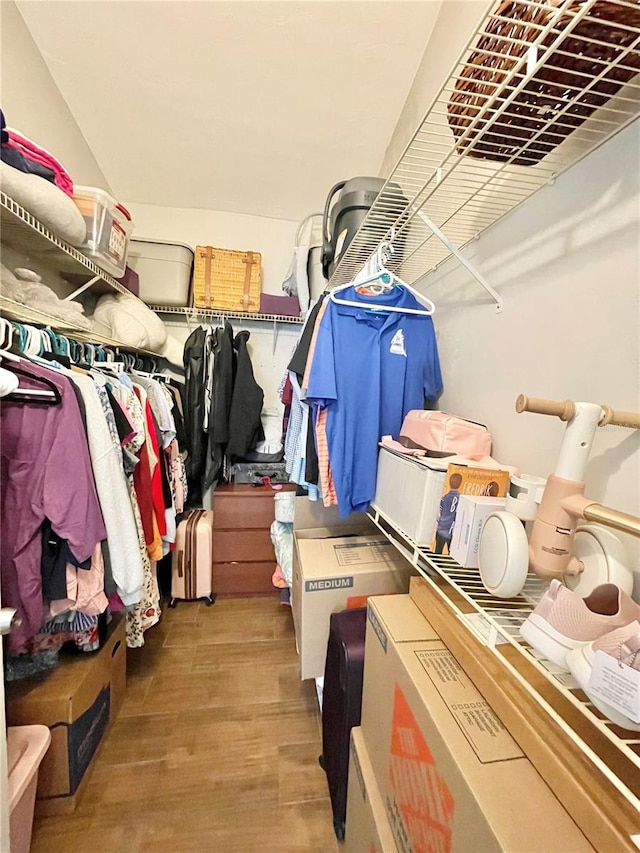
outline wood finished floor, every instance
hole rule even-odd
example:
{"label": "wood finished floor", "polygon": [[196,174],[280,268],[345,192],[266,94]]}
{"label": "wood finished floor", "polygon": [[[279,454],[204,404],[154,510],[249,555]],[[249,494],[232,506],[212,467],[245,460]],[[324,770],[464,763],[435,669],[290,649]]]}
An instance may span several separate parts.
{"label": "wood finished floor", "polygon": [[166,609],[161,623],[146,633],[146,647],[128,652],[128,686],[121,713],[102,745],[86,791],[74,815],[36,819],[31,853],[201,853],[336,853],[339,847],[334,835],[325,774],[317,764],[321,747],[320,720],[313,681],[300,682],[290,609],[280,606],[276,597],[220,600],[211,608],[199,603],[180,603],[175,610]]}

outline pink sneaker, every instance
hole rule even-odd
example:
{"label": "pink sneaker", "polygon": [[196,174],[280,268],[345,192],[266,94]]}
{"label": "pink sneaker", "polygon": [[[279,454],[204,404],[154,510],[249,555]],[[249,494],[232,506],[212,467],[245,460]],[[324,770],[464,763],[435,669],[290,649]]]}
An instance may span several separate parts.
{"label": "pink sneaker", "polygon": [[640,731],[640,724],[633,721],[600,699],[592,696],[589,690],[589,680],[597,651],[603,651],[612,657],[620,663],[640,671],[640,623],[634,622],[624,627],[612,631],[590,644],[584,645],[569,652],[567,656],[567,665],[583,691],[587,694],[592,702],[606,717],[617,725],[629,730]]}
{"label": "pink sneaker", "polygon": [[521,636],[536,650],[558,666],[568,671],[566,657],[569,651],[596,640],[605,634],[636,621],[640,621],[640,606],[614,584],[604,584],[595,588],[588,597],[583,599],[555,578],[534,610],[520,628]]}

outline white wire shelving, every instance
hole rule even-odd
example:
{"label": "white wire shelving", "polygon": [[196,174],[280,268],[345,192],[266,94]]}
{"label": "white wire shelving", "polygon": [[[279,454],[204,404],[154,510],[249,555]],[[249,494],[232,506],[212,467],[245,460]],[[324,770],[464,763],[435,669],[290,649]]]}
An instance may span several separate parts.
{"label": "white wire shelving", "polygon": [[152,351],[137,347],[133,347],[116,339],[105,336],[87,329],[82,329],[68,321],[27,305],[18,302],[0,294],[0,315],[16,322],[41,326],[46,326],[61,334],[72,338],[78,341],[112,347],[161,359],[161,355]]}
{"label": "white wire shelving", "polygon": [[34,216],[3,192],[0,192],[0,237],[3,244],[42,260],[62,273],[71,273],[85,276],[92,281],[91,288],[94,293],[101,294],[115,291],[132,296],[130,292],[120,283],[81,252],[54,234]]}
{"label": "white wire shelving", "polygon": [[392,242],[396,250],[387,267],[411,285],[459,249],[640,116],[640,4],[624,0],[560,0],[554,4],[540,0],[517,0],[497,3],[472,36],[400,158],[331,277],[330,288],[351,281],[382,243]]}
{"label": "white wire shelving", "polygon": [[204,309],[193,307],[149,305],[152,310],[159,314],[182,315],[186,317],[197,319],[226,319],[254,322],[264,322],[301,325],[304,321],[302,317],[284,315],[252,313],[232,311],[221,309]]}
{"label": "white wire shelving", "polygon": [[[493,652],[496,659],[522,686],[540,708],[544,710],[591,764],[594,771],[604,776],[633,808],[640,813],[640,733],[626,732],[605,719],[578,688],[572,677],[542,657],[520,637],[519,629],[547,587],[545,581],[530,573],[522,592],[516,597],[506,600],[495,598],[488,593],[482,583],[477,569],[465,569],[449,556],[436,554],[418,545],[387,516],[372,505],[368,514],[379,529],[422,575],[466,629],[474,634],[480,642]],[[553,685],[579,714],[580,721],[588,723],[587,730],[599,734],[598,741],[606,743],[606,748],[599,752],[585,733],[558,714],[545,698],[499,650],[502,643],[507,643],[542,675],[545,683]],[[456,601],[456,595],[462,598],[481,619],[482,624],[479,628]],[[445,586],[433,581],[438,578],[446,580]]]}

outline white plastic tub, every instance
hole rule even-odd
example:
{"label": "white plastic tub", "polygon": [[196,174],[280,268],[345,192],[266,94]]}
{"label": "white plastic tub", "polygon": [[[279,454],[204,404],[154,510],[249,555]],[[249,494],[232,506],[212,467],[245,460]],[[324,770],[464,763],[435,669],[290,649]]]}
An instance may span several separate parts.
{"label": "white plastic tub", "polygon": [[190,303],[190,289],[194,260],[194,250],[186,244],[171,242],[162,242],[144,238],[134,238],[129,245],[128,265],[139,275],[139,297],[150,305],[187,307]]}
{"label": "white plastic tub", "polygon": [[441,460],[431,459],[420,462],[407,456],[403,456],[383,447],[379,454],[376,491],[372,506],[382,512],[397,526],[418,544],[428,546],[434,533],[442,492],[446,477],[446,467]]}
{"label": "white plastic tub", "polygon": [[289,523],[294,523],[295,505],[295,492],[290,491],[281,493],[274,495],[275,509],[275,519],[280,522]]}
{"label": "white plastic tub", "polygon": [[134,228],[129,212],[104,190],[92,187],[75,186],[73,198],[86,223],[87,235],[84,243],[78,247],[83,253],[92,258],[94,262],[116,278],[123,276],[125,271],[129,241]]}
{"label": "white plastic tub", "polygon": [[8,770],[9,780],[10,838],[10,853],[29,853],[30,849],[36,792],[39,766],[50,744],[51,734],[48,727],[41,725],[28,725],[30,726],[9,727],[7,733]]}

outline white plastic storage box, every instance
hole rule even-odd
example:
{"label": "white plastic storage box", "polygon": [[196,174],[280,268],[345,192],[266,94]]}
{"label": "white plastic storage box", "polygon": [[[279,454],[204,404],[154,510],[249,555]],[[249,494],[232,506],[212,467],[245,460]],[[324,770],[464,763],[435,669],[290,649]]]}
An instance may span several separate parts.
{"label": "white plastic storage box", "polygon": [[274,496],[275,510],[275,520],[285,523],[293,523],[295,512],[295,491],[278,493]]}
{"label": "white plastic storage box", "polygon": [[84,243],[78,248],[107,272],[117,278],[124,275],[130,238],[133,231],[133,224],[130,213],[104,190],[92,187],[75,186],[73,198],[85,221],[87,233]]}
{"label": "white plastic storage box", "polygon": [[194,263],[194,250],[186,244],[171,242],[163,242],[145,238],[136,238],[131,241],[129,250],[128,265],[139,274],[139,297],[151,305],[186,307],[190,305],[190,288]]}
{"label": "white plastic storage box", "polygon": [[446,460],[432,459],[420,461],[382,447],[379,454],[376,491],[372,506],[382,512],[399,528],[418,544],[428,546],[432,538],[446,475]]}

